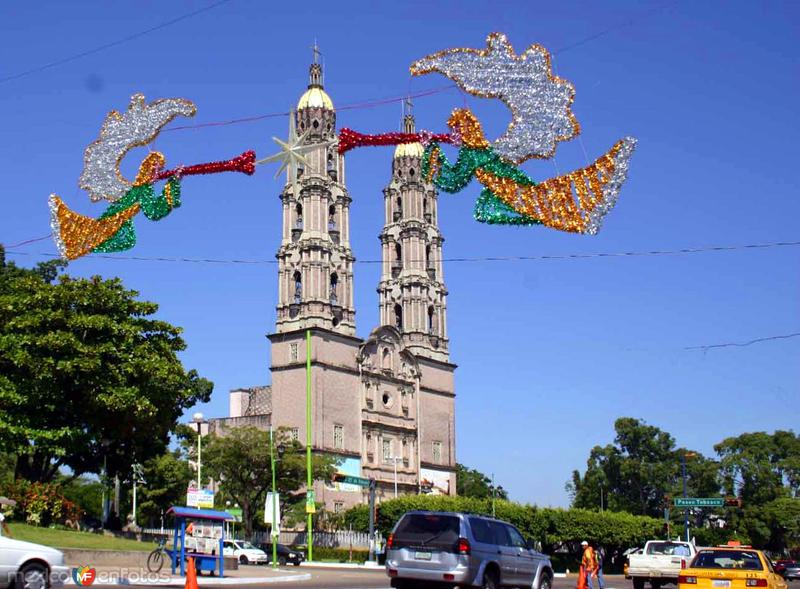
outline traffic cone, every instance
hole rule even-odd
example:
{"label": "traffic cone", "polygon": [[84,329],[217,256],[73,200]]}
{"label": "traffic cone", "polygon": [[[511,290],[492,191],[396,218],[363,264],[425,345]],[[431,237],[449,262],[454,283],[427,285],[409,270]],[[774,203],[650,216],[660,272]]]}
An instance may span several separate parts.
{"label": "traffic cone", "polygon": [[194,558],[189,556],[187,565],[186,574],[185,589],[199,589],[197,579]]}

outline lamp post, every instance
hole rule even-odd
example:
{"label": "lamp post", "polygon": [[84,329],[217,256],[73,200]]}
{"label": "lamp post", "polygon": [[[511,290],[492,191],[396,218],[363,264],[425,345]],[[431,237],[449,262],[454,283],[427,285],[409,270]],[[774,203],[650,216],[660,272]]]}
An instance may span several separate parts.
{"label": "lamp post", "polygon": [[196,425],[198,437],[197,438],[197,488],[199,493],[201,487],[201,441],[202,425],[205,423],[204,416],[200,411],[193,414],[193,421]]}
{"label": "lamp post", "polygon": [[397,466],[398,462],[402,461],[402,457],[393,456],[391,460],[393,464],[394,472],[394,498],[398,498],[398,485],[397,470]]}
{"label": "lamp post", "polygon": [[[272,484],[272,524],[271,528],[272,544],[272,568],[276,570],[278,566],[277,555],[277,546],[279,538],[279,534],[277,508],[276,473],[276,465],[273,429],[270,425],[270,453]],[[282,458],[285,448],[281,443],[277,449],[279,459]]]}

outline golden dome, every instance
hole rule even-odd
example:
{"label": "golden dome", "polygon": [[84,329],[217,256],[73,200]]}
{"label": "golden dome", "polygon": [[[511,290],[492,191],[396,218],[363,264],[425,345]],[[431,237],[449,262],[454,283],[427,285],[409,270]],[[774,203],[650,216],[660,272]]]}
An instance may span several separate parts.
{"label": "golden dome", "polygon": [[321,87],[311,87],[301,96],[298,102],[297,107],[298,110],[310,107],[315,108],[325,108],[330,110],[334,110],[334,106],[328,94]]}
{"label": "golden dome", "polygon": [[424,153],[424,149],[421,143],[417,142],[412,143],[400,144],[396,147],[394,154],[394,158],[406,156],[413,157],[422,157]]}

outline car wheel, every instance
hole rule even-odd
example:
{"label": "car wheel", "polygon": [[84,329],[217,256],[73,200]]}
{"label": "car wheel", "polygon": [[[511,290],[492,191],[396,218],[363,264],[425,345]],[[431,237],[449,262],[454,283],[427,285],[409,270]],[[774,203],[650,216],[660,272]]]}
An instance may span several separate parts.
{"label": "car wheel", "polygon": [[549,574],[543,572],[539,585],[539,589],[552,589],[552,579]]}
{"label": "car wheel", "polygon": [[633,585],[633,589],[644,589],[644,579],[643,579],[639,577],[634,577],[632,580]]}
{"label": "car wheel", "polygon": [[241,555],[239,560],[240,564],[244,565],[248,565],[249,563],[249,561],[247,557],[243,555]]}
{"label": "car wheel", "polygon": [[280,556],[278,559],[279,566],[286,566],[287,561],[285,556]]}
{"label": "car wheel", "polygon": [[652,589],[661,589],[661,585],[662,585],[660,581],[651,581],[651,585]]}
{"label": "car wheel", "polygon": [[294,566],[300,566],[300,560],[295,560],[293,563]]}
{"label": "car wheel", "polygon": [[30,563],[23,566],[19,572],[19,582],[14,585],[17,589],[45,589],[49,588],[48,571],[44,565],[37,563]]}
{"label": "car wheel", "polygon": [[482,589],[498,589],[498,582],[496,574],[492,571],[486,571],[483,576]]}

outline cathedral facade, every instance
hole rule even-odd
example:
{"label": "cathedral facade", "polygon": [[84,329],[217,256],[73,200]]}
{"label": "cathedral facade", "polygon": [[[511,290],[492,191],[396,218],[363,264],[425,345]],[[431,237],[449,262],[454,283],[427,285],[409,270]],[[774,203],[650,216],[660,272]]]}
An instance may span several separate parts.
{"label": "cathedral facade", "polygon": [[[454,370],[448,351],[446,300],[436,190],[421,177],[422,144],[416,143],[396,146],[389,181],[383,192],[385,221],[380,235],[382,270],[378,286],[380,323],[365,340],[356,336],[353,288],[355,259],[350,247],[350,197],[346,187],[345,160],[337,151],[336,112],[332,101],[323,88],[321,65],[315,61],[310,68],[310,82],[293,115],[298,136],[305,134],[307,164],[288,177],[280,196],[282,235],[278,251],[278,299],[275,331],[270,336],[272,385],[230,391],[230,417],[211,420],[210,429],[222,433],[227,428],[242,425],[285,427],[303,444],[306,439],[306,331],[310,332],[310,371],[312,403],[311,436],[313,451],[337,455],[342,473],[376,480],[378,498],[421,493],[455,494],[455,413]],[[316,482],[315,498],[333,512],[366,501],[366,489],[352,485]],[[406,132],[414,132],[414,117],[409,112],[403,122]]]}

